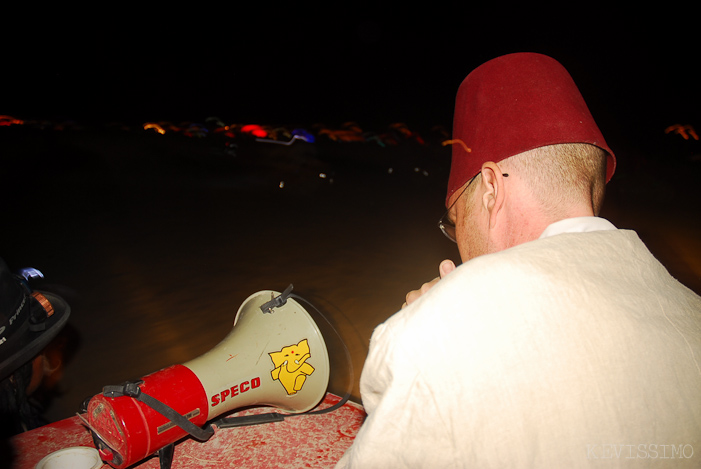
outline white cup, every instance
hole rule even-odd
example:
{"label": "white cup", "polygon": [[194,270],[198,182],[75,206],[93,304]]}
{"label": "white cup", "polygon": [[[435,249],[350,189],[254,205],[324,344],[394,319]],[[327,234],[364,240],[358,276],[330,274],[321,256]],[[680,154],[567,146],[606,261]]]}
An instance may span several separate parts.
{"label": "white cup", "polygon": [[98,469],[102,467],[103,463],[97,450],[93,448],[84,446],[72,447],[59,450],[50,454],[45,457],[36,465],[36,469]]}

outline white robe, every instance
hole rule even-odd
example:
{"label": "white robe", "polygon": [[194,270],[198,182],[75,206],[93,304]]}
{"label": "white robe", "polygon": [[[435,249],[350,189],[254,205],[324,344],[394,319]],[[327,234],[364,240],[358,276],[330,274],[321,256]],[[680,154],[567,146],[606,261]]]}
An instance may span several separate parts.
{"label": "white robe", "polygon": [[633,232],[616,229],[576,233],[579,222],[564,221],[537,240],[468,261],[439,282],[432,290],[376,328],[361,378],[361,396],[368,416],[354,443],[336,467],[379,468],[422,467],[535,468],[622,467],[701,467],[701,298],[672,278]]}

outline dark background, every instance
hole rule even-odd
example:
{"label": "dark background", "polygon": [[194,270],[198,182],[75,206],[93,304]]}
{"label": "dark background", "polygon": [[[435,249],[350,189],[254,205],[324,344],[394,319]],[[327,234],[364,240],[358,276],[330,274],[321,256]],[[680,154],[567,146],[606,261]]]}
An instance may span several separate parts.
{"label": "dark background", "polygon": [[315,6],[230,5],[123,7],[111,5],[100,11],[62,6],[5,16],[1,84],[3,113],[25,118],[94,122],[201,121],[213,115],[228,123],[332,124],[353,120],[369,128],[402,121],[413,127],[440,125],[451,127],[454,95],[460,82],[474,67],[500,54],[523,51],[543,52],[559,60],[570,70],[612,146],[639,146],[640,135],[661,134],[669,124],[691,124],[699,116],[697,15],[685,5],[598,9],[591,6],[575,9],[506,6],[491,8],[438,2],[409,6],[365,6],[356,3]]}

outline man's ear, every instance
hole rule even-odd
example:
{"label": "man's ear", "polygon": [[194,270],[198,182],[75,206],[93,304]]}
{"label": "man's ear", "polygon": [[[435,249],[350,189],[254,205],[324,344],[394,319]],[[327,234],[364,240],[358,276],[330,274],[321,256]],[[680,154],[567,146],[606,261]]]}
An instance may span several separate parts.
{"label": "man's ear", "polygon": [[495,162],[485,162],[482,166],[481,170],[482,198],[483,205],[489,214],[489,227],[490,229],[495,227],[504,204],[505,194],[504,175]]}

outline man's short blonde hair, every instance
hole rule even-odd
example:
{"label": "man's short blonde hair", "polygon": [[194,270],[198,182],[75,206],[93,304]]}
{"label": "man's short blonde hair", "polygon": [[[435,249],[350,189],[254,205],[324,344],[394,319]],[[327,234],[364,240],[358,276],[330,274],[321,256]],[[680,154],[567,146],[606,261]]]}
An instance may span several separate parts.
{"label": "man's short blonde hair", "polygon": [[575,144],[560,144],[541,147],[508,158],[500,163],[504,172],[516,172],[528,185],[537,202],[541,205],[545,213],[557,218],[566,217],[568,208],[590,202],[594,211],[597,216],[603,203],[606,180],[606,151],[594,145],[573,143]]}

